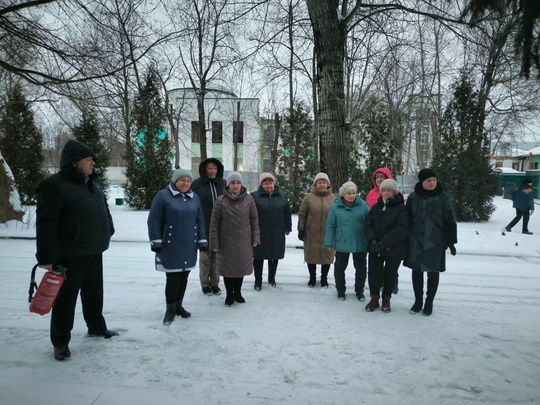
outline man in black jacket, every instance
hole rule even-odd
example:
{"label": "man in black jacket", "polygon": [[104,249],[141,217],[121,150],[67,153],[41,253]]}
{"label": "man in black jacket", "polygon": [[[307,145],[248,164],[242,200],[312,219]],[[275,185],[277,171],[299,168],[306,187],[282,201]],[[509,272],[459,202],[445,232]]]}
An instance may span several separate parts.
{"label": "man in black jacket", "polygon": [[88,328],[88,335],[109,338],[119,333],[108,330],[102,313],[103,307],[103,271],[102,254],[108,247],[114,228],[104,193],[100,185],[95,179],[93,168],[95,164],[95,155],[89,146],[79,141],[69,140],[62,150],[60,162],[60,171],[41,182],[37,187],[36,254],[39,266],[50,271],[55,264],[66,267],[66,277],[52,309],[50,337],[53,345],[55,359],[61,361],[70,356],[69,343],[74,322],[75,309],[78,295],[80,290],[84,318]]}
{"label": "man in black jacket", "polygon": [[[226,182],[223,178],[224,170],[224,166],[218,159],[212,158],[208,158],[201,162],[199,166],[199,171],[200,177],[193,182],[191,187],[192,191],[198,194],[202,205],[206,227],[207,239],[209,234],[210,224],[214,203],[217,197],[223,193]],[[204,294],[213,294],[218,295],[222,292],[219,287],[219,277],[216,266],[216,253],[210,249],[207,251],[200,251],[199,258],[199,274],[202,290]]]}

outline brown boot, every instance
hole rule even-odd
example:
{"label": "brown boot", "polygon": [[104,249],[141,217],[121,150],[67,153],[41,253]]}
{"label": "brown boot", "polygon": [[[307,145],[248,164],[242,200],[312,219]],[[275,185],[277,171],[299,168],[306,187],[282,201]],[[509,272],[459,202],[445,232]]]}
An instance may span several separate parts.
{"label": "brown boot", "polygon": [[382,298],[382,305],[381,310],[386,313],[391,312],[391,307],[390,302],[391,296],[387,295],[383,295]]}
{"label": "brown boot", "polygon": [[365,310],[368,312],[372,312],[376,309],[379,308],[379,296],[377,295],[370,295],[371,299],[367,305],[366,304]]}

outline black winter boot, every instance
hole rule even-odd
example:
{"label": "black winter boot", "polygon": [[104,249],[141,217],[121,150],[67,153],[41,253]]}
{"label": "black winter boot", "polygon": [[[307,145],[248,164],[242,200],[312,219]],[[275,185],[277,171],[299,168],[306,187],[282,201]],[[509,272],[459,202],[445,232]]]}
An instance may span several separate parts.
{"label": "black winter boot", "polygon": [[267,271],[269,272],[268,277],[268,282],[272,287],[276,287],[276,283],[275,278],[277,270],[278,260],[269,260],[268,263],[269,270]]}
{"label": "black winter boot", "polygon": [[234,284],[234,279],[228,277],[224,277],[223,279],[226,290],[225,306],[231,307],[234,303],[234,287],[233,282]]}
{"label": "black winter boot", "polygon": [[414,314],[418,313],[422,310],[423,298],[423,272],[419,271],[414,271],[413,269],[412,274],[412,279],[413,289],[415,296],[415,301],[413,305],[410,310],[410,313]]}
{"label": "black winter boot", "polygon": [[180,316],[183,318],[187,318],[191,317],[191,313],[185,310],[182,305],[182,301],[178,301],[176,304],[176,315]]}
{"label": "black winter boot", "polygon": [[242,297],[241,293],[241,289],[243,282],[243,277],[239,277],[241,278],[235,278],[234,281],[234,300],[238,303],[244,303],[246,302],[244,298]]}
{"label": "black winter boot", "polygon": [[316,265],[314,264],[308,264],[308,269],[310,277],[308,282],[308,286],[311,288],[313,288],[316,284]]}
{"label": "black winter boot", "polygon": [[164,325],[169,325],[173,322],[176,315],[176,303],[172,303],[174,304],[167,304],[166,308],[167,307],[163,322]]}
{"label": "black winter boot", "polygon": [[260,291],[262,287],[262,283],[263,265],[264,261],[259,259],[254,259],[253,262],[255,279],[254,288],[256,291]]}
{"label": "black winter boot", "polygon": [[429,272],[427,275],[427,285],[426,300],[424,305],[423,314],[425,316],[431,316],[433,309],[433,303],[437,290],[438,290],[439,278],[440,273],[436,272]]}
{"label": "black winter boot", "polygon": [[321,268],[321,277],[320,284],[321,282],[321,287],[326,288],[328,288],[328,283],[327,279],[330,267],[330,265],[322,265]]}

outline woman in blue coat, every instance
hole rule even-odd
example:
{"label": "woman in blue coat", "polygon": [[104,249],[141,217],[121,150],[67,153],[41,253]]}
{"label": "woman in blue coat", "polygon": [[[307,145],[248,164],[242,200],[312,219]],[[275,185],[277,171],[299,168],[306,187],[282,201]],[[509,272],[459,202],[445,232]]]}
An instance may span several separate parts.
{"label": "woman in blue coat", "polygon": [[264,259],[268,260],[268,282],[272,287],[276,287],[275,277],[279,260],[284,258],[285,250],[285,237],[291,232],[292,228],[291,209],[286,197],[275,184],[275,177],[270,173],[264,172],[259,177],[259,189],[251,194],[255,201],[257,208],[261,243],[253,249],[253,264],[255,276],[254,290],[260,291],[262,286],[262,279]]}
{"label": "woman in blue coat", "polygon": [[370,211],[366,202],[357,195],[357,186],[352,182],[345,182],[339,191],[339,196],[330,208],[326,224],[325,247],[332,248],[336,251],[335,255],[334,274],[338,298],[344,301],[346,298],[345,293],[346,289],[345,274],[349,259],[349,255],[352,253],[355,270],[355,291],[357,298],[361,301],[365,301],[364,288],[367,270],[366,265],[367,243],[364,233],[364,221]]}
{"label": "woman in blue coat", "polygon": [[197,260],[197,248],[203,251],[208,249],[203,212],[198,195],[191,191],[192,176],[189,170],[179,169],[173,173],[171,184],[157,193],[153,200],[147,221],[151,250],[155,252],[155,264],[156,270],[165,272],[167,281],[165,290],[166,304],[167,309],[163,321],[164,325],[169,325],[177,314],[184,318],[188,318],[192,315],[183,308],[182,304],[190,271],[195,267]]}

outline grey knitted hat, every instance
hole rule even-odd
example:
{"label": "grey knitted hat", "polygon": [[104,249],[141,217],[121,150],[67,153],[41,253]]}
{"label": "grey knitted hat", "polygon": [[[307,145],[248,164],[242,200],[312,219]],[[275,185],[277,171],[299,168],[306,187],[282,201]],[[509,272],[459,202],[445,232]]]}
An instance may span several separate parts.
{"label": "grey knitted hat", "polygon": [[193,179],[193,177],[190,171],[186,169],[177,169],[173,174],[171,180],[174,185],[181,177],[189,177],[192,181]]}

